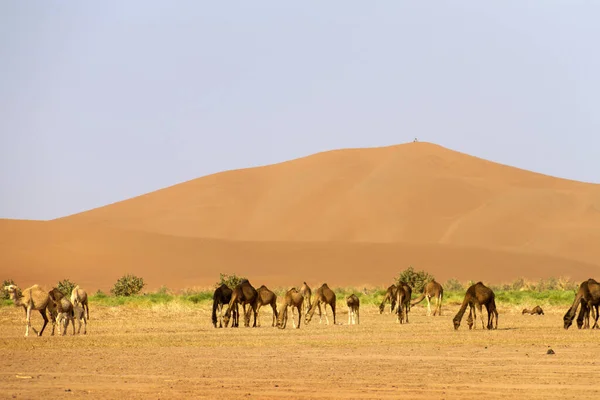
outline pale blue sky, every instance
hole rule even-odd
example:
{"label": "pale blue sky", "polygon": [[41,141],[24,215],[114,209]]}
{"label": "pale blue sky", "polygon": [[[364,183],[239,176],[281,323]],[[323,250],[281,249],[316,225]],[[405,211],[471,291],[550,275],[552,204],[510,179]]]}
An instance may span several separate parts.
{"label": "pale blue sky", "polygon": [[556,176],[600,183],[600,2],[556,1],[449,2],[397,1],[285,1],[114,1],[86,2],[1,0],[0,6],[0,218],[50,219],[86,210],[222,170],[269,164],[334,148],[383,146],[411,141],[414,137],[495,161]]}

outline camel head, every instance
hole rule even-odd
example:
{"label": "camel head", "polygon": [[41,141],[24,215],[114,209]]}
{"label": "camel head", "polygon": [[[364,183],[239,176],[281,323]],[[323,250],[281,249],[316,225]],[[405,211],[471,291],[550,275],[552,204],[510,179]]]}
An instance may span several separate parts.
{"label": "camel head", "polygon": [[223,323],[225,328],[227,328],[230,321],[230,314],[226,312],[224,316],[223,317]]}
{"label": "camel head", "polygon": [[9,294],[11,297],[11,298],[15,296],[18,297],[20,296],[20,292],[19,288],[15,285],[14,284],[10,284],[6,286],[4,286],[4,288],[5,292]]}
{"label": "camel head", "polygon": [[384,310],[385,306],[385,305],[383,302],[381,305],[380,303],[379,309],[379,313],[382,314]]}
{"label": "camel head", "polygon": [[305,316],[305,324],[308,325],[312,318],[312,314],[309,312],[307,312]]}
{"label": "camel head", "polygon": [[453,320],[454,329],[457,330],[460,326],[460,322],[461,324],[460,318],[456,317]]}
{"label": "camel head", "polygon": [[568,313],[564,316],[563,321],[564,319],[564,329],[566,330],[570,329],[569,328],[572,324],[572,319],[573,319]]}

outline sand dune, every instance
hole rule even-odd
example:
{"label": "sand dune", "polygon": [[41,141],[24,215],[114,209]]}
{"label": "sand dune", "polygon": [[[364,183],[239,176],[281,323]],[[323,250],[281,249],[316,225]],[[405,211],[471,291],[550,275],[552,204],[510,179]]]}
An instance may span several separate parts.
{"label": "sand dune", "polygon": [[413,143],[380,148],[337,150],[264,167],[229,171],[201,178],[79,214],[45,222],[0,220],[0,264],[5,275],[19,282],[54,281],[67,276],[87,286],[106,289],[125,272],[141,274],[154,288],[164,284],[176,288],[211,285],[221,272],[237,272],[274,286],[296,284],[304,280],[316,282],[326,280],[335,285],[384,285],[408,265],[428,269],[440,279],[454,277],[464,280],[508,281],[522,275],[532,278],[566,275],[578,279],[599,275],[600,251],[596,245],[600,240],[600,185],[560,179],[494,163],[427,143]]}

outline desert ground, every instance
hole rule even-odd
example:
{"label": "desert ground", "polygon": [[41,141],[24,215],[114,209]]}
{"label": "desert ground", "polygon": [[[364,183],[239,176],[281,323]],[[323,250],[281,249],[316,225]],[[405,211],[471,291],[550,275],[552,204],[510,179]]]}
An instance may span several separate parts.
{"label": "desert ground", "polygon": [[[600,330],[578,330],[574,325],[566,332],[561,325],[565,307],[546,307],[544,316],[520,315],[521,307],[499,304],[499,330],[468,329],[465,317],[458,331],[453,330],[452,319],[460,306],[456,304],[444,304],[442,317],[427,317],[425,306],[413,306],[407,324],[399,325],[387,310],[381,315],[375,306],[362,306],[359,325],[348,325],[346,309],[338,298],[337,325],[319,324],[318,313],[307,327],[303,320],[300,330],[292,329],[290,321],[285,331],[272,327],[270,310],[261,313],[262,327],[214,329],[210,321],[210,303],[191,306],[168,304],[147,308],[91,306],[87,335],[66,336],[50,336],[47,329],[42,337],[23,338],[25,325],[23,311],[15,307],[0,307],[0,351],[3,361],[0,368],[0,384],[3,398],[113,398],[117,399],[210,398],[256,398],[261,399],[294,398],[376,399],[385,398],[461,399],[530,398],[548,399],[597,398],[600,392],[597,376],[599,366]],[[33,319],[33,327],[40,327],[41,319],[38,313]],[[556,354],[546,354],[551,348]]]}

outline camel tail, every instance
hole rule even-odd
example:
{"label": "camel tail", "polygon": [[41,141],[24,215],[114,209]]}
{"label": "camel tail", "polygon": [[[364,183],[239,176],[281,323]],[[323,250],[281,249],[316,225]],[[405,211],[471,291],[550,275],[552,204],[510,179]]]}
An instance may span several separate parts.
{"label": "camel tail", "polygon": [[413,306],[421,302],[425,298],[425,294],[423,292],[422,294],[411,302],[411,306]]}

